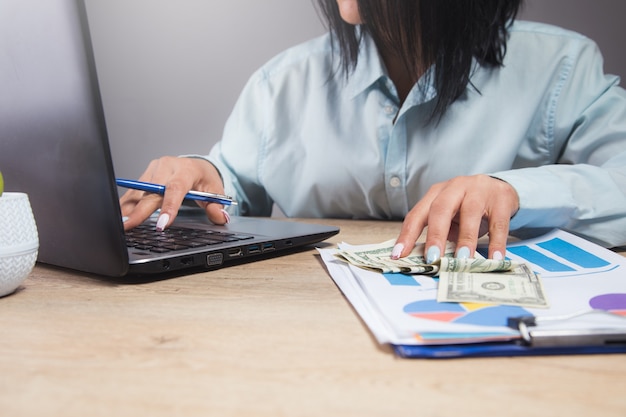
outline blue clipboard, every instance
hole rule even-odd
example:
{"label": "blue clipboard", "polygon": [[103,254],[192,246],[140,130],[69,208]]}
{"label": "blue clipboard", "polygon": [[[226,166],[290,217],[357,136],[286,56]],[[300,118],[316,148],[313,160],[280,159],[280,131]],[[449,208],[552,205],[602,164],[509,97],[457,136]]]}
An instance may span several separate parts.
{"label": "blue clipboard", "polygon": [[626,344],[622,344],[599,346],[570,346],[548,347],[535,347],[516,342],[496,343],[485,343],[458,345],[424,346],[408,345],[393,345],[396,355],[403,358],[428,358],[432,359],[486,357],[497,357],[559,355],[605,354],[626,353]]}
{"label": "blue clipboard", "polygon": [[[548,317],[521,316],[508,319],[508,326],[519,331],[522,339],[505,342],[490,342],[471,344],[429,345],[394,345],[394,350],[397,355],[404,358],[432,358],[495,357],[555,355],[609,354],[626,353],[626,332],[624,328],[610,327],[583,330],[577,329],[563,329],[555,330],[541,327],[540,324],[555,320]],[[612,313],[600,310],[592,310],[557,320],[571,320],[585,315],[596,314],[622,318]]]}

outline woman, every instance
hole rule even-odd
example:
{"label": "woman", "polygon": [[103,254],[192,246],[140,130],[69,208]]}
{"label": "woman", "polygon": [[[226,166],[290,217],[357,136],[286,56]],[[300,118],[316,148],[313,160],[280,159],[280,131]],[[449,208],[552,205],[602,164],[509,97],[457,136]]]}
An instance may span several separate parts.
{"label": "woman", "polygon": [[[607,246],[626,244],[626,95],[615,77],[604,76],[598,47],[583,36],[545,25],[522,22],[513,23],[522,2],[510,0],[318,0],[331,33],[283,52],[256,72],[245,87],[225,127],[223,138],[207,157],[163,158],[152,162],[141,179],[167,185],[165,198],[131,191],[121,199],[126,228],[133,228],[161,206],[158,230],[172,223],[186,191],[193,189],[231,194],[240,202],[238,215],[269,215],[275,202],[287,216],[310,217],[405,219],[392,256],[405,256],[426,227],[427,260],[436,261],[448,239],[457,242],[457,257],[472,257],[480,236],[489,233],[489,258],[502,258],[509,232],[560,227]],[[228,221],[228,214],[217,204],[204,205],[209,218],[220,225]]]}

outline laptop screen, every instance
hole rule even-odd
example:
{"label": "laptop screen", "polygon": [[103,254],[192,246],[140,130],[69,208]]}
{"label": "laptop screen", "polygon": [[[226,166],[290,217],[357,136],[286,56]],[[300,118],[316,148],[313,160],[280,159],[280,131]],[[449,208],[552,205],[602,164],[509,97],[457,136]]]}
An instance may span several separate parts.
{"label": "laptop screen", "polygon": [[[113,181],[113,172],[84,5],[80,0],[3,0],[0,4],[0,122],[0,170],[5,178],[6,190],[28,193],[38,228],[40,245],[39,261],[107,275],[123,275],[128,266],[116,186]],[[78,253],[75,248],[86,248]]]}

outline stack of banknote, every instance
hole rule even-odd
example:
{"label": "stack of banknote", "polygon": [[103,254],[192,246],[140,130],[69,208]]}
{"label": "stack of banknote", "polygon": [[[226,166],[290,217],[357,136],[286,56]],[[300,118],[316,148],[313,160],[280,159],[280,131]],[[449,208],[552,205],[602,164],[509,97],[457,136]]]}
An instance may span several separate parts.
{"label": "stack of banknote", "polygon": [[434,263],[426,263],[423,245],[416,245],[410,255],[397,260],[391,259],[394,240],[379,244],[338,250],[336,256],[354,266],[386,274],[394,273],[430,275],[439,277],[437,300],[441,302],[465,302],[514,305],[527,307],[542,308],[549,307],[540,276],[526,264],[513,261],[509,259],[498,260],[486,259],[477,253],[474,258],[460,259],[454,257],[454,245],[448,242],[444,256]]}

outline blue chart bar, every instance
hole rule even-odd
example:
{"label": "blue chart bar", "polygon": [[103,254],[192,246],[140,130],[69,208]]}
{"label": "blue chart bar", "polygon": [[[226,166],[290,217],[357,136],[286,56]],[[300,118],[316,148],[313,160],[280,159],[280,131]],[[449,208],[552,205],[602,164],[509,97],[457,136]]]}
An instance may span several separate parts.
{"label": "blue chart bar", "polygon": [[388,274],[383,274],[386,280],[393,286],[421,286],[412,276],[398,273],[390,273]]}
{"label": "blue chart bar", "polygon": [[570,243],[558,238],[554,238],[554,239],[544,242],[538,244],[538,246],[555,254],[568,261],[584,268],[598,268],[610,265],[610,263]]}
{"label": "blue chart bar", "polygon": [[[602,268],[610,265],[609,262],[570,243],[559,238],[555,238],[544,242],[537,243],[536,246],[569,262],[582,268]],[[550,272],[569,272],[577,270],[570,266],[566,265],[551,257],[528,246],[513,246],[506,249],[510,252]]]}
{"label": "blue chart bar", "polygon": [[542,268],[547,271],[554,272],[570,272],[576,270],[569,266],[561,263],[527,246],[515,246],[507,248],[508,251],[526,260],[531,263],[541,267]]}

